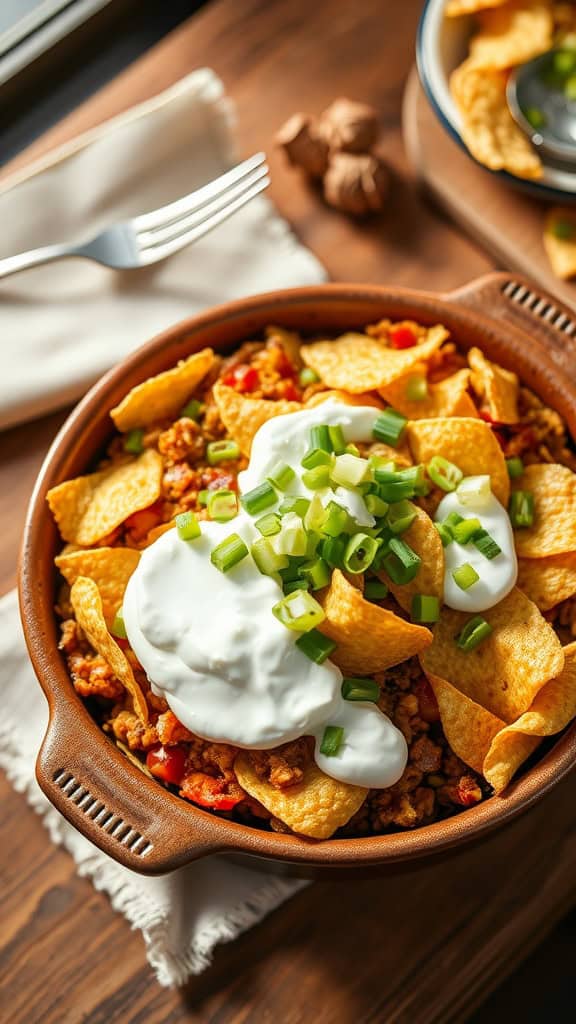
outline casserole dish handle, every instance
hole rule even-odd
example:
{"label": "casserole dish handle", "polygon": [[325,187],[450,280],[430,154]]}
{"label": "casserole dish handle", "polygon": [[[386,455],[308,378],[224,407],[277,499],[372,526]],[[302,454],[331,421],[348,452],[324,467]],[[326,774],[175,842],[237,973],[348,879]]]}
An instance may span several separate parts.
{"label": "casserole dish handle", "polygon": [[221,850],[231,842],[218,842],[219,823],[217,819],[167,791],[154,780],[149,779],[113,744],[90,743],[90,732],[100,729],[85,712],[85,720],[79,723],[77,706],[73,711],[66,697],[50,696],[50,722],[37,760],[36,773],[39,784],[50,801],[75,828],[122,865],[140,873],[158,874],[173,870],[183,864]]}
{"label": "casserole dish handle", "polygon": [[511,273],[492,273],[477,279],[448,295],[448,300],[496,321],[503,320],[520,330],[543,348],[549,356],[571,380],[576,380],[576,314],[551,295],[521,276]]}

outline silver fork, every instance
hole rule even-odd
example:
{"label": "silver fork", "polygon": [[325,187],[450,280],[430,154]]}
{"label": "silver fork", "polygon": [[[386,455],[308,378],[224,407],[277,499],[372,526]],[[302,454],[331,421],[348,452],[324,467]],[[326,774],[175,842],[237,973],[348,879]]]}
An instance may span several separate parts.
{"label": "silver fork", "polygon": [[78,245],[58,244],[42,247],[0,260],[0,278],[46,263],[66,257],[83,257],[117,270],[132,269],[146,266],[162,260],[202,237],[250,201],[270,184],[265,154],[259,152],[206,185],[167,205],[108,228],[90,240]]}

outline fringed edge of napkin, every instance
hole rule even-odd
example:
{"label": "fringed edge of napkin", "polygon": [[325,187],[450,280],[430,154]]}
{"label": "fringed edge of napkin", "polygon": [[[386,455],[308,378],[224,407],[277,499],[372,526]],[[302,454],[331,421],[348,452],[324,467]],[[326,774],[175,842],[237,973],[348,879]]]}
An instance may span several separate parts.
{"label": "fringed edge of napkin", "polygon": [[34,778],[29,778],[29,766],[22,765],[22,757],[15,739],[17,728],[5,718],[0,726],[0,765],[16,791],[23,794],[29,804],[41,819],[55,845],[64,847],[74,860],[79,875],[90,879],[96,890],[107,894],[113,909],[125,917],[133,929],[141,930],[145,941],[146,955],[160,985],[164,987],[177,987],[183,985],[191,975],[198,975],[211,964],[216,946],[234,940],[243,932],[254,926],[308,883],[304,881],[272,877],[262,885],[255,872],[255,882],[258,886],[249,898],[234,906],[219,919],[206,924],[185,951],[173,949],[168,916],[142,892],[135,892],[128,870],[106,856],[68,824],[42,793]]}

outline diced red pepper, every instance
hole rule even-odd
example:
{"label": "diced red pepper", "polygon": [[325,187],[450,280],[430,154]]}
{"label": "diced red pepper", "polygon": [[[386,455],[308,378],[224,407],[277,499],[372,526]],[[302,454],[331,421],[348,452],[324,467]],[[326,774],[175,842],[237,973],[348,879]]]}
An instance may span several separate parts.
{"label": "diced red pepper", "polygon": [[291,379],[285,379],[279,383],[279,390],[283,399],[290,401],[300,401],[302,396],[301,392],[295,385]]}
{"label": "diced red pepper", "polygon": [[215,810],[226,811],[230,810],[243,799],[244,794],[238,784],[221,778],[215,778],[201,772],[193,772],[185,776],[180,791],[180,795],[203,807]]}
{"label": "diced red pepper", "polygon": [[433,691],[427,679],[422,678],[417,681],[414,688],[418,701],[420,715],[423,720],[431,724],[440,720],[440,715],[438,705]]}
{"label": "diced red pepper", "polygon": [[146,764],[152,775],[164,782],[177,786],[181,784],[184,774],[187,752],[185,747],[180,745],[168,746],[160,746],[149,749],[146,759]]}
{"label": "diced red pepper", "polygon": [[482,797],[482,791],[472,776],[464,775],[460,779],[457,785],[457,798],[459,803],[464,806],[472,806],[481,801]]}
{"label": "diced red pepper", "polygon": [[242,393],[255,391],[259,384],[259,375],[256,369],[250,365],[241,363],[236,366],[225,375],[223,379],[223,383]]}
{"label": "diced red pepper", "polygon": [[414,347],[417,343],[417,337],[414,332],[409,326],[401,325],[391,329],[389,335],[391,347],[399,350]]}

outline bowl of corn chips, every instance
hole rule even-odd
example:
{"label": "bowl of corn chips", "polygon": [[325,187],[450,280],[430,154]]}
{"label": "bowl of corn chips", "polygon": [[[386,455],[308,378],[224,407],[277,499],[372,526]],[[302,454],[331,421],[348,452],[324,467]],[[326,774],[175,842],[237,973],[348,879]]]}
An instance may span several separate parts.
{"label": "bowl of corn chips", "polygon": [[515,121],[509,108],[506,94],[508,79],[515,69],[557,46],[572,45],[576,28],[576,5],[555,0],[427,0],[422,13],[417,40],[417,62],[421,82],[435,114],[452,137],[481,165],[510,183],[542,199],[569,202],[576,196],[576,170],[573,165],[543,159],[529,138]]}

